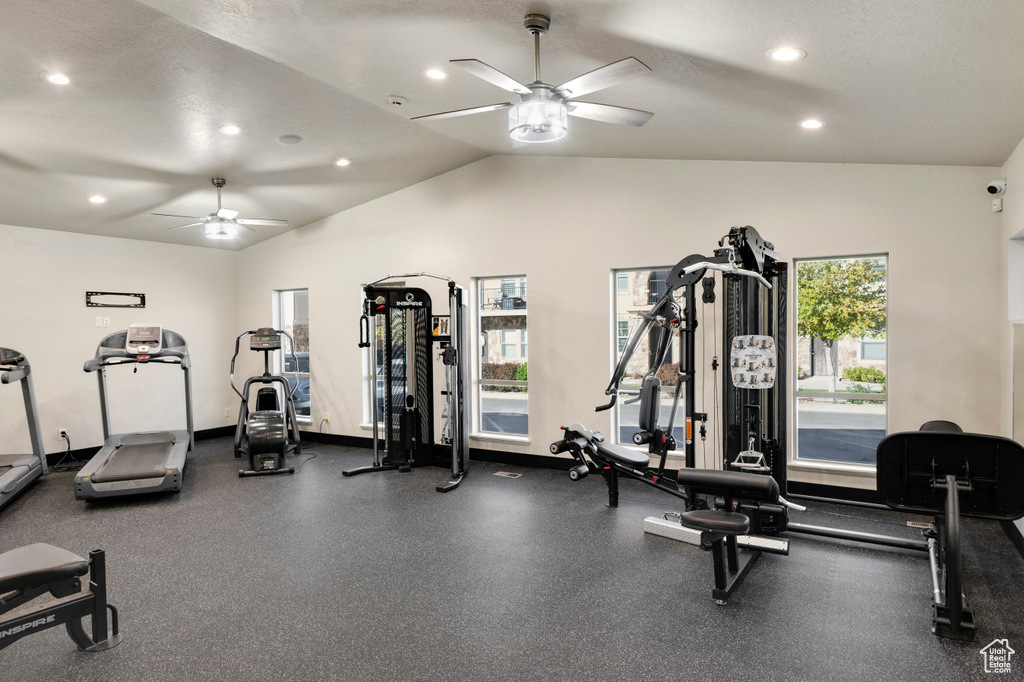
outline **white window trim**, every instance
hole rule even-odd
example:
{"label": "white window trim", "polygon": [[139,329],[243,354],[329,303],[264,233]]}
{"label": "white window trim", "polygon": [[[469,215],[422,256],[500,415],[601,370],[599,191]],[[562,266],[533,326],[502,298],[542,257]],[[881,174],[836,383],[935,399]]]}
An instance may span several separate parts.
{"label": "white window trim", "polygon": [[[469,420],[471,425],[469,440],[477,441],[502,442],[512,444],[528,444],[532,443],[529,431],[531,427],[529,398],[527,402],[527,434],[506,434],[483,431],[481,425],[482,417],[480,387],[482,382],[481,377],[480,308],[481,283],[486,280],[524,280],[524,285],[528,275],[518,275],[474,276],[470,280],[469,298],[472,312],[469,316],[469,335],[474,359],[469,364],[470,383],[469,390],[471,398],[468,402]],[[527,306],[525,317],[529,318]]]}

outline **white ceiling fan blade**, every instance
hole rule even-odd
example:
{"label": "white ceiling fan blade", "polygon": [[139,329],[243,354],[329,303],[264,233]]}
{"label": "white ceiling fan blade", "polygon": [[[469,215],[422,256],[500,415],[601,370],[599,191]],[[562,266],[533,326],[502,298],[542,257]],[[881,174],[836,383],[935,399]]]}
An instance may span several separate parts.
{"label": "white ceiling fan blade", "polygon": [[631,78],[650,73],[651,69],[642,62],[633,57],[629,57],[606,65],[570,80],[554,89],[555,92],[567,98],[579,96],[606,88]]}
{"label": "white ceiling fan blade", "polygon": [[653,116],[652,112],[612,105],[584,102],[570,100],[566,102],[569,115],[598,121],[637,127],[643,126]]}
{"label": "white ceiling fan blade", "polygon": [[278,227],[288,227],[288,221],[283,219],[239,219],[234,221],[237,224],[244,226],[254,225]]}
{"label": "white ceiling fan blade", "polygon": [[200,220],[202,218],[198,216],[192,216],[176,214],[152,213],[150,215],[181,218],[184,218],[196,220]]}
{"label": "white ceiling fan blade", "polygon": [[244,224],[240,221],[235,221],[235,224],[251,232],[255,232],[257,231],[253,228],[249,226]]}
{"label": "white ceiling fan blade", "polygon": [[217,217],[229,220],[235,219],[239,212],[228,209],[223,208],[219,208],[216,214]]}
{"label": "white ceiling fan blade", "polygon": [[195,223],[168,228],[169,231],[202,225],[205,223],[199,222]]}
{"label": "white ceiling fan blade", "polygon": [[435,119],[441,119],[480,113],[512,107],[512,103],[506,102],[505,103],[495,104],[478,107],[456,110],[434,114],[413,117],[411,120]]}
{"label": "white ceiling fan blade", "polygon": [[529,95],[533,92],[525,85],[492,67],[476,59],[450,60],[450,63],[457,64],[472,74],[503,89],[520,94]]}

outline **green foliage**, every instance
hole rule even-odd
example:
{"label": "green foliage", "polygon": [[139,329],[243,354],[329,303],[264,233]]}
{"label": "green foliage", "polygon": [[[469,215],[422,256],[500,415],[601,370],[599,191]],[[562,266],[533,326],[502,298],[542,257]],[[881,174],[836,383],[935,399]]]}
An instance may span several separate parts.
{"label": "green foliage", "polygon": [[514,379],[518,381],[527,381],[527,362],[524,362],[515,369]]}
{"label": "green foliage", "polygon": [[846,368],[844,371],[844,378],[850,381],[886,384],[887,379],[884,372],[874,367],[867,366],[863,367],[858,367]]}
{"label": "green foliage", "polygon": [[[481,363],[481,382],[486,384],[486,380],[518,380],[525,381],[527,376],[526,363],[506,362],[508,363]],[[526,392],[525,388],[510,386],[488,386],[486,390],[489,392]]]}
{"label": "green foliage", "polygon": [[[844,389],[844,392],[855,393],[870,393],[874,392],[867,387],[857,384]],[[857,405],[864,404],[881,404],[883,401],[871,400],[847,399],[846,402]]]}
{"label": "green foliage", "polygon": [[802,336],[809,336],[821,339],[829,345],[848,336],[861,337],[884,334],[886,321],[886,302],[885,272],[876,269],[880,262],[876,259],[863,258],[800,263],[797,269],[798,307],[798,333]]}

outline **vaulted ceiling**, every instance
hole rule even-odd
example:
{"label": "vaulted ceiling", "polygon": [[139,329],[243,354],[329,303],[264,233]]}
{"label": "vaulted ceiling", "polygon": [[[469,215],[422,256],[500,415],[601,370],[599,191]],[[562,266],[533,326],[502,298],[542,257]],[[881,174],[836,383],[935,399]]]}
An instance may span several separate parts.
{"label": "vaulted ceiling", "polygon": [[[1017,0],[851,0],[831,3],[800,0],[572,0],[518,5],[497,0],[4,0],[0,28],[0,223],[237,250],[290,228],[259,227],[228,243],[205,240],[201,228],[166,229],[189,221],[149,215],[153,212],[202,216],[217,209],[212,177],[225,177],[224,205],[248,218],[286,218],[293,229],[493,154],[642,158],[1000,166],[1024,136],[1024,3]],[[533,39],[522,27],[526,12],[550,14],[552,28],[542,39],[541,79],[554,85],[623,57],[635,56],[654,72],[587,96],[587,100],[654,111],[651,121],[639,129],[570,117],[568,137],[553,143],[512,148],[505,110],[434,121],[409,121],[414,116],[513,100],[514,96],[447,62],[452,59],[476,58],[523,82],[533,81]],[[783,45],[802,47],[808,57],[788,64],[769,60],[765,51]],[[56,71],[70,76],[70,85],[53,85],[43,77]],[[427,68],[443,68],[450,77],[437,81],[423,76]],[[827,123],[816,132],[799,127],[809,117]],[[218,132],[227,123],[242,128],[234,137]],[[299,144],[279,144],[281,135],[299,135]],[[107,197],[102,205],[87,202],[91,195]],[[400,107],[389,103],[389,95],[405,99]]]}

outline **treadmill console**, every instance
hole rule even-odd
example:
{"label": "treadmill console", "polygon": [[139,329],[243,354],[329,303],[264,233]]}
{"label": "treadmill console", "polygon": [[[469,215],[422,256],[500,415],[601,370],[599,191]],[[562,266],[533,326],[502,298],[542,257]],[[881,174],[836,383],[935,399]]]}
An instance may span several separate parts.
{"label": "treadmill console", "polygon": [[159,324],[132,323],[127,330],[125,352],[132,355],[150,355],[158,353],[162,350],[162,328]]}
{"label": "treadmill console", "polygon": [[250,340],[250,349],[254,351],[272,351],[281,349],[281,335],[278,331],[271,328],[260,328],[251,333]]}

